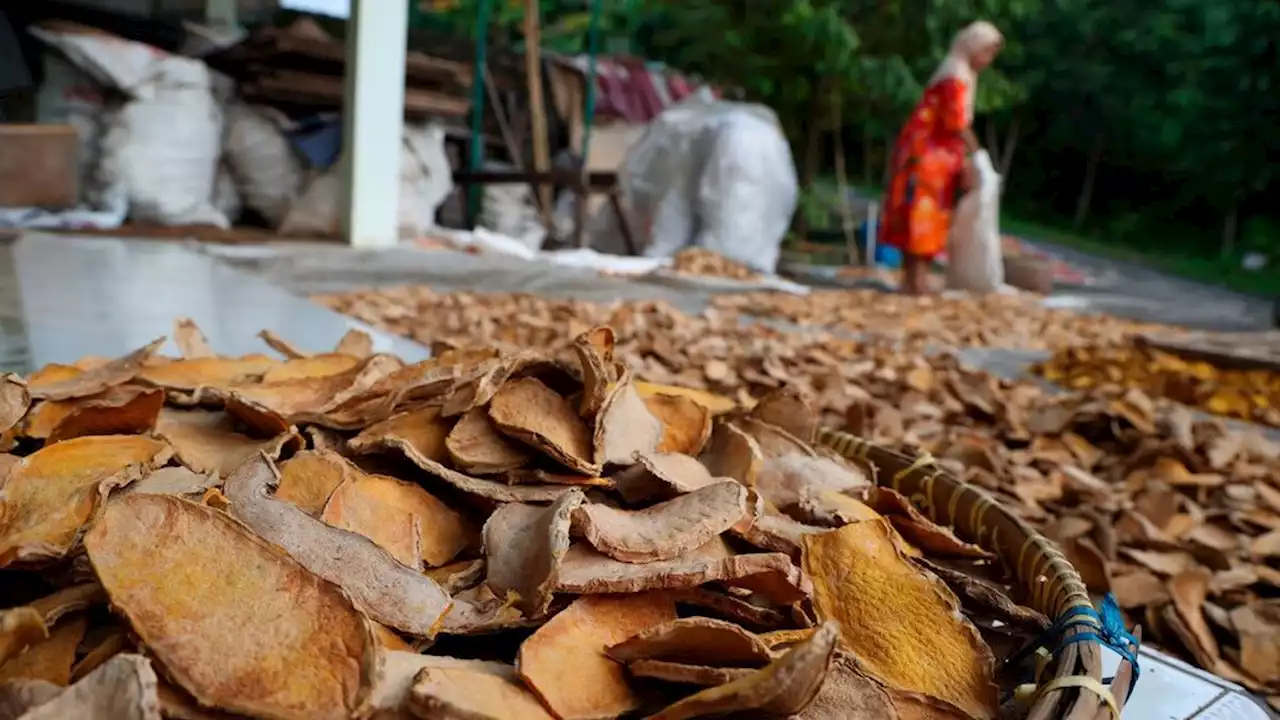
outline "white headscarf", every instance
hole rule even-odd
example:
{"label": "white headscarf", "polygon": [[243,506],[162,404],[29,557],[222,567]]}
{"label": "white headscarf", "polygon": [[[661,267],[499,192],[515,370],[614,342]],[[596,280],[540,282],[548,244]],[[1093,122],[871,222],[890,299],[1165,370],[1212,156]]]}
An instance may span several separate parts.
{"label": "white headscarf", "polygon": [[929,87],[947,79],[957,79],[964,83],[967,89],[966,96],[966,120],[972,122],[978,82],[977,73],[971,62],[973,57],[985,50],[1003,43],[1003,34],[992,24],[985,21],[975,21],[958,32],[954,38],[948,53],[935,72],[929,82]]}

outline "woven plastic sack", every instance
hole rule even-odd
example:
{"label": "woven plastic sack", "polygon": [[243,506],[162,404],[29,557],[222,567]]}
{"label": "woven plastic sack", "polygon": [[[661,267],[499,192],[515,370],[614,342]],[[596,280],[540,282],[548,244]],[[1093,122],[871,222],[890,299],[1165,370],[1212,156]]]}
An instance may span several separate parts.
{"label": "woven plastic sack", "polygon": [[987,152],[981,149],[972,156],[978,178],[978,186],[965,194],[954,211],[948,249],[947,288],[975,293],[989,293],[999,291],[1004,283],[1004,274],[1001,239],[999,227],[999,203],[1001,178],[995,169]]}

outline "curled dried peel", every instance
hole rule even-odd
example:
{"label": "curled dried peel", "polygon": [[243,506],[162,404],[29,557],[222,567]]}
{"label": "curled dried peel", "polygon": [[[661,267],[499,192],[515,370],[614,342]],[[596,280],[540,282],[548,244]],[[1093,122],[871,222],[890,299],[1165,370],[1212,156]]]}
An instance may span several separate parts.
{"label": "curled dried peel", "polygon": [[569,546],[571,522],[574,512],[586,499],[580,490],[575,490],[560,497],[550,507],[543,507],[509,503],[498,508],[486,522],[483,530],[488,583],[499,597],[512,592],[517,594],[514,603],[526,617],[538,617],[545,613],[552,599],[560,564]]}
{"label": "curled dried peel", "polygon": [[723,422],[716,425],[708,446],[698,458],[714,476],[732,478],[749,487],[754,487],[758,473],[765,459],[760,447],[752,437],[732,423]]}
{"label": "curled dried peel", "polygon": [[346,459],[333,451],[301,451],[279,466],[279,480],[275,495],[276,499],[289,502],[311,516],[319,516],[334,491],[351,476],[355,469]]}
{"label": "curled dried peel", "polygon": [[289,432],[266,438],[254,438],[239,432],[236,419],[228,412],[197,409],[184,410],[165,407],[160,413],[154,433],[173,447],[180,462],[197,473],[215,474],[225,478],[245,462],[261,453],[266,453],[274,458],[279,457],[287,447],[297,444],[299,440],[295,433]]}
{"label": "curled dried peel", "polygon": [[636,389],[643,399],[655,395],[676,395],[686,397],[705,407],[714,415],[722,415],[738,409],[738,403],[731,398],[701,390],[679,386],[635,381]]}
{"label": "curled dried peel", "polygon": [[616,717],[639,707],[640,700],[628,683],[622,666],[607,657],[603,649],[649,628],[675,619],[675,608],[670,598],[662,594],[649,594],[581,597],[540,628],[521,645],[517,661],[520,676],[560,720],[581,720]]}
{"label": "curled dried peel", "polygon": [[49,632],[41,613],[33,608],[24,606],[0,611],[0,664],[6,663],[10,659],[16,656],[30,646],[46,638]]}
{"label": "curled dried peel", "polygon": [[535,695],[523,686],[515,676],[514,668],[501,672],[467,668],[428,667],[419,671],[409,692],[408,707],[419,717],[444,718],[465,718],[469,720],[551,720],[555,717],[546,711]]}
{"label": "curled dried peel", "polygon": [[140,380],[155,386],[177,391],[196,391],[202,388],[228,388],[242,382],[257,380],[279,361],[264,355],[253,354],[238,358],[203,358],[176,360],[162,364],[144,366],[137,375]]}
{"label": "curled dried peel", "polygon": [[[132,644],[127,633],[123,628],[116,627],[108,630],[90,648],[73,667],[70,679],[73,683],[95,670],[107,661],[131,648]],[[88,646],[89,639],[87,635],[83,644]]]}
{"label": "curled dried peel", "polygon": [[420,522],[412,513],[384,502],[367,491],[368,483],[362,483],[353,478],[346,481],[335,490],[324,507],[320,519],[328,525],[363,535],[381,547],[403,564],[415,570],[422,570]]}
{"label": "curled dried peel", "polygon": [[308,357],[311,354],[299,349],[291,343],[277,335],[271,330],[265,329],[260,331],[257,335],[266,344],[272,349],[289,359],[295,359]]}
{"label": "curled dried peel", "polygon": [[140,655],[123,654],[113,658],[72,686],[46,702],[37,706],[21,716],[23,720],[60,720],[64,718],[74,718],[86,720],[161,720],[160,705],[157,693],[158,679],[148,659]]}
{"label": "curled dried peel", "polygon": [[384,653],[382,668],[373,692],[370,704],[373,711],[372,717],[381,720],[408,717],[406,703],[410,698],[410,692],[418,673],[427,668],[461,669],[476,672],[504,673],[514,678],[514,669],[505,664],[475,660],[460,659],[446,656],[423,655],[406,651],[390,650]]}
{"label": "curled dried peel", "polygon": [[569,402],[535,378],[526,377],[509,381],[494,395],[489,407],[489,417],[502,433],[537,449],[571,470],[590,475],[598,475],[601,467],[593,461],[594,454],[590,430]]}
{"label": "curled dried peel", "polygon": [[373,355],[373,340],[369,334],[361,330],[353,328],[347,331],[339,340],[334,349],[334,354],[353,356],[359,358],[365,358]]}
{"label": "curled dried peel", "polygon": [[611,387],[618,379],[613,357],[615,342],[614,331],[608,327],[600,327],[583,334],[574,340],[573,349],[581,365],[583,388],[583,392],[579,407],[579,412],[583,418],[595,418],[607,400]]}
{"label": "curled dried peel", "polygon": [[14,464],[0,493],[0,568],[14,563],[58,559],[72,549],[110,491],[127,485],[168,460],[170,452],[165,444],[150,438],[130,436],[91,436],[73,439],[47,446]]}
{"label": "curled dried peel", "polygon": [[780,604],[795,602],[807,596],[810,583],[786,555],[775,553],[732,555],[722,540],[718,539],[679,558],[642,564],[626,563],[612,559],[583,544],[571,545],[562,563],[556,588],[558,592],[577,594],[619,593],[694,587],[709,582],[723,582],[750,588]]}
{"label": "curled dried peel", "polygon": [[28,379],[28,390],[32,398],[47,400],[64,400],[98,394],[110,388],[133,380],[143,369],[143,365],[164,342],[165,338],[161,338],[121,358],[109,361],[92,369],[55,376],[43,376],[37,372]]}
{"label": "curled dried peel", "polygon": [[759,400],[749,413],[751,417],[761,422],[777,427],[805,443],[813,443],[818,423],[818,415],[808,397],[794,386],[785,386],[768,394]]}
{"label": "curled dried peel", "polygon": [[225,487],[232,515],[266,540],[282,549],[309,571],[339,586],[349,594],[354,602],[377,622],[416,636],[432,637],[449,606],[449,598],[431,579],[406,567],[368,538],[329,526],[309,516],[293,505],[269,496],[269,488],[276,483],[275,470],[264,456],[245,463],[227,481]]}
{"label": "curled dried peel", "polygon": [[[103,393],[77,401],[52,401],[60,405],[70,405],[64,408],[65,412],[45,436],[50,443],[71,438],[92,435],[137,434],[151,431],[155,426],[164,403],[165,393],[161,389],[122,385],[108,389]],[[33,437],[40,437],[32,433],[28,433]]]}
{"label": "curled dried peel", "polygon": [[870,507],[887,518],[904,540],[928,554],[946,557],[964,557],[982,559],[992,559],[993,554],[977,545],[961,540],[949,529],[931,521],[912,505],[910,501],[892,488],[875,486],[868,494]]}
{"label": "curled dried peel", "polygon": [[0,720],[18,720],[29,711],[54,699],[63,692],[63,688],[48,682],[36,680],[25,681],[19,680],[0,684]]}
{"label": "curled dried peel", "polygon": [[871,487],[871,480],[865,473],[829,458],[797,452],[772,457],[762,463],[754,488],[772,505],[781,509],[787,509],[802,505],[806,501],[827,504],[831,501],[825,493],[859,493]]}
{"label": "curled dried peel", "polygon": [[150,473],[138,481],[125,488],[124,493],[134,493],[185,496],[200,496],[208,490],[221,484],[221,479],[214,473],[201,474],[182,466],[163,467]]}
{"label": "curled dried peel", "polygon": [[750,668],[704,666],[659,660],[641,659],[628,663],[627,668],[632,676],[677,683],[709,687],[721,685],[747,677],[756,671]]}
{"label": "curled dried peel", "polygon": [[174,326],[174,340],[182,357],[187,359],[196,358],[212,358],[217,356],[209,344],[207,339],[193,319],[184,317],[175,319]]}
{"label": "curled dried peel", "polygon": [[378,658],[372,626],[338,587],[313,575],[276,548],[223,513],[173,497],[134,494],[111,503],[103,517],[85,538],[89,557],[115,608],[128,619],[135,633],[172,679],[204,706],[275,718],[347,718],[364,707],[377,671]]}
{"label": "curled dried peel", "polygon": [[747,489],[736,482],[728,481],[707,486],[639,511],[622,510],[595,503],[585,505],[577,510],[574,516],[575,525],[586,540],[599,551],[615,559],[626,562],[643,563],[674,558],[704,545],[742,520],[747,514]]}
{"label": "curled dried peel", "polygon": [[701,452],[712,434],[712,416],[709,409],[686,396],[654,394],[642,399],[651,414],[658,418],[664,428],[657,448],[658,452],[696,455]]}
{"label": "curled dried peel", "polygon": [[414,518],[418,528],[418,542],[422,562],[429,567],[437,567],[446,564],[471,543],[475,533],[469,521],[419,485],[383,475],[367,474],[354,467],[355,479],[349,481],[359,488],[362,493],[381,503],[407,513]]}
{"label": "curled dried peel", "polygon": [[500,433],[489,418],[486,409],[476,408],[465,413],[445,438],[445,446],[454,465],[462,471],[480,475],[497,474],[523,467],[531,461],[533,455],[524,448],[510,441]]}
{"label": "curled dried peel", "polygon": [[439,408],[430,407],[396,417],[367,429],[349,442],[348,446],[354,452],[369,453],[387,449],[398,450],[421,469],[464,492],[499,502],[550,502],[569,491],[568,486],[522,485],[513,486],[487,479],[473,477],[453,470],[444,465],[441,459],[446,451],[443,445],[452,424],[440,417]]}
{"label": "curled dried peel", "polygon": [[288,381],[325,377],[350,372],[362,363],[361,358],[339,354],[323,354],[308,357],[291,359],[273,366],[266,371],[262,378],[262,383],[278,383]]}
{"label": "curled dried peel", "polygon": [[684,699],[651,716],[649,720],[680,720],[742,712],[750,712],[765,716],[775,715],[784,716],[802,712],[817,696],[834,658],[839,634],[839,624],[829,622],[823,624],[813,636],[790,650],[767,667],[738,680],[702,691]]}
{"label": "curled dried peel", "polygon": [[890,686],[927,695],[949,702],[978,718],[994,718],[998,706],[993,676],[993,657],[976,630],[961,614],[959,602],[941,581],[914,565],[901,551],[899,539],[887,520],[864,520],[830,532],[805,537],[804,566],[814,583],[814,606],[820,618],[840,622],[842,646],[854,653],[872,676]]}
{"label": "curled dried peel", "polygon": [[639,453],[635,455],[636,464],[617,475],[617,489],[628,502],[638,502],[652,497],[665,498],[677,496],[725,480],[713,477],[708,469],[696,459],[686,455],[671,453]]}
{"label": "curled dried peel", "polygon": [[634,456],[638,453],[650,453],[656,450],[661,439],[663,428],[661,421],[650,412],[635,389],[629,369],[618,362],[617,367],[618,380],[611,389],[600,410],[592,437],[592,445],[595,461],[600,466],[613,464],[628,465],[634,462]]}
{"label": "curled dried peel", "polygon": [[0,433],[7,432],[23,419],[31,405],[31,398],[25,382],[18,376],[10,373],[0,376]]}
{"label": "curled dried peel", "polygon": [[15,680],[42,680],[60,686],[65,686],[69,684],[78,649],[87,629],[87,619],[82,613],[54,626],[48,637],[31,645],[23,652],[0,666],[0,682]]}
{"label": "curled dried peel", "polygon": [[707,666],[761,666],[773,659],[769,647],[757,636],[733,623],[706,617],[692,617],[680,619],[651,628],[607,649],[608,656],[625,663],[646,659]]}

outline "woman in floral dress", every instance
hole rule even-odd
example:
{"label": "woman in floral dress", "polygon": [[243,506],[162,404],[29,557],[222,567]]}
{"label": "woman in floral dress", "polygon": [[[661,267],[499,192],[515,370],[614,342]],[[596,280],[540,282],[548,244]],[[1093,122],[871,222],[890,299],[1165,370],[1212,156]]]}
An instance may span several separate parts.
{"label": "woman in floral dress", "polygon": [[966,158],[980,147],[971,127],[979,73],[991,64],[1003,45],[1003,37],[996,27],[978,20],[956,34],[948,54],[931,79],[921,99],[898,137],[892,160],[892,175],[887,193],[880,242],[899,249],[903,255],[902,291],[911,294],[927,293],[929,267],[935,256],[945,250],[958,189],[972,185],[973,170]]}

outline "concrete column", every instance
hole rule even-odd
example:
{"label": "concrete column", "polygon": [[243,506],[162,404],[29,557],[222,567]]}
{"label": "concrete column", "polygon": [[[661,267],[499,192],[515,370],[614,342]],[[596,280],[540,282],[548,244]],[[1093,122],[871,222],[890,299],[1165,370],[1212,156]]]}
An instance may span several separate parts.
{"label": "concrete column", "polygon": [[399,178],[402,137],[408,4],[402,1],[380,0],[352,0],[346,39],[346,101],[344,109],[343,208],[344,235],[352,246],[363,248],[387,247],[398,243]]}

